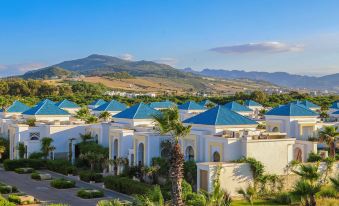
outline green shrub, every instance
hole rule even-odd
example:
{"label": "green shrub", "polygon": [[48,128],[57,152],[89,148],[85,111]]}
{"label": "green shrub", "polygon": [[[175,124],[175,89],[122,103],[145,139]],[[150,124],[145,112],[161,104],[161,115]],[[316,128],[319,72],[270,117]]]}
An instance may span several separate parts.
{"label": "green shrub", "polygon": [[143,195],[148,193],[149,191],[153,189],[153,186],[148,184],[136,181],[133,180],[126,177],[114,176],[108,176],[104,178],[104,184],[106,188],[120,192],[126,194],[130,195],[133,194],[139,194]]}
{"label": "green shrub", "polygon": [[16,204],[10,202],[4,198],[0,195],[0,205],[3,206],[16,206]]}
{"label": "green shrub", "polygon": [[31,175],[31,178],[35,180],[41,180],[40,174],[35,172],[34,171]]}
{"label": "green shrub", "polygon": [[195,193],[188,193],[187,195],[186,193],[185,204],[187,206],[205,206],[206,204],[206,197],[205,199],[204,195]]}
{"label": "green shrub", "polygon": [[281,204],[288,205],[292,203],[292,200],[290,194],[286,192],[281,192],[283,193],[278,194],[274,197],[273,201],[279,204]]}
{"label": "green shrub", "polygon": [[337,190],[336,192],[335,188],[327,186],[328,187],[323,187],[319,193],[318,194],[320,197],[325,198],[335,198],[337,195]]}
{"label": "green shrub", "polygon": [[50,185],[55,188],[60,189],[72,188],[75,187],[75,181],[71,180],[61,179],[55,179],[51,181]]}
{"label": "green shrub", "polygon": [[79,173],[80,178],[81,180],[86,182],[95,181],[97,183],[101,182],[103,181],[103,177],[102,174],[93,172],[91,171],[83,171]]}
{"label": "green shrub", "polygon": [[44,156],[45,155],[41,152],[34,152],[30,154],[29,159],[42,159]]}
{"label": "green shrub", "polygon": [[195,161],[191,160],[192,161],[186,161],[184,164],[184,179],[189,183],[192,185],[195,185],[197,180],[197,166]]}
{"label": "green shrub", "polygon": [[103,197],[104,195],[103,191],[90,189],[82,189],[77,192],[77,196],[78,196],[85,199],[89,199]]}
{"label": "green shrub", "polygon": [[32,168],[16,168],[14,171],[19,174],[26,174],[31,173],[35,170]]}
{"label": "green shrub", "polygon": [[9,171],[13,171],[17,168],[29,167],[35,169],[42,169],[46,167],[46,162],[45,160],[31,159],[22,159],[18,160],[5,160],[3,164],[5,170]]}
{"label": "green shrub", "polygon": [[152,159],[152,166],[159,166],[159,168],[158,173],[163,176],[167,176],[168,175],[169,167],[169,162],[166,158],[160,157],[155,157],[153,158]]}
{"label": "green shrub", "polygon": [[60,173],[65,175],[70,174],[77,174],[77,170],[69,161],[65,160],[49,160],[46,162],[46,166],[48,170],[55,171],[55,172]]}
{"label": "green shrub", "polygon": [[310,162],[317,162],[322,160],[322,157],[318,154],[314,154],[316,153],[311,152],[308,157],[307,161]]}
{"label": "green shrub", "polygon": [[0,194],[6,194],[14,192],[17,192],[18,191],[16,187],[15,186],[11,186],[6,184],[4,184],[0,182]]}
{"label": "green shrub", "polygon": [[18,204],[21,204],[21,201],[18,195],[17,195],[12,194],[8,196],[8,201]]}
{"label": "green shrub", "polygon": [[185,198],[186,195],[192,193],[192,187],[187,181],[183,180],[182,183],[182,196]]}

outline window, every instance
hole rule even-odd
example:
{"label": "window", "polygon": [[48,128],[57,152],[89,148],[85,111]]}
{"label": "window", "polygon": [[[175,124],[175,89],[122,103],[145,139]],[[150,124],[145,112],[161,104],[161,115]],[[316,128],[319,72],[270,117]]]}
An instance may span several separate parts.
{"label": "window", "polygon": [[118,141],[119,140],[115,139],[113,145],[113,159],[116,159],[118,156]]}
{"label": "window", "polygon": [[186,149],[185,155],[185,159],[189,161],[192,160],[194,160],[194,151],[192,146],[188,146]]}
{"label": "window", "polygon": [[144,166],[144,144],[142,143],[140,143],[138,147],[138,154],[137,152],[138,156],[137,155],[138,159],[137,157],[138,160],[138,165],[142,166],[143,164]]}
{"label": "window", "polygon": [[220,162],[220,156],[219,152],[215,151],[213,154],[213,162]]}
{"label": "window", "polygon": [[39,140],[40,136],[40,133],[38,132],[33,132],[29,134],[30,140]]}

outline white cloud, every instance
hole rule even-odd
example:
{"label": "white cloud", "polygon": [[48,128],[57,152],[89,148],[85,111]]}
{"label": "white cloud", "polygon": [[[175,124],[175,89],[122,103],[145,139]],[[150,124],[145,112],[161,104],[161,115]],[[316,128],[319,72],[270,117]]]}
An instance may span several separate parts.
{"label": "white cloud", "polygon": [[123,54],[119,56],[120,58],[128,61],[132,61],[134,58],[134,56],[132,54],[126,53],[124,54]]}
{"label": "white cloud", "polygon": [[0,76],[2,77],[15,75],[19,75],[31,70],[42,68],[46,66],[45,64],[41,63],[24,63],[20,64],[2,65],[0,65]]}
{"label": "white cloud", "polygon": [[218,47],[210,49],[210,51],[214,51],[220,53],[226,54],[233,53],[275,53],[290,52],[294,52],[303,51],[304,47],[303,45],[291,45],[279,42],[262,42],[258,43],[250,43],[238,45],[234,45],[228,46]]}
{"label": "white cloud", "polygon": [[153,61],[161,64],[164,64],[172,66],[172,67],[176,65],[178,61],[176,59],[168,57],[163,57],[165,58],[160,58]]}

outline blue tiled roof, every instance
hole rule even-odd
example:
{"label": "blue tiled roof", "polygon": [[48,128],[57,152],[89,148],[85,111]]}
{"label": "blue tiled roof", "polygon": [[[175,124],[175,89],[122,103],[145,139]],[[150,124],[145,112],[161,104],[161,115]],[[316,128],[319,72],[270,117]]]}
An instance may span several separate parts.
{"label": "blue tiled roof", "polygon": [[157,115],[161,114],[161,112],[150,107],[147,104],[141,103],[137,104],[132,106],[133,107],[128,108],[112,117],[116,118],[135,119],[153,119],[154,116]]}
{"label": "blue tiled roof", "polygon": [[152,108],[158,108],[165,109],[169,108],[177,106],[176,105],[175,103],[167,100],[166,101],[156,102],[152,102],[148,105]]}
{"label": "blue tiled roof", "polygon": [[36,106],[41,105],[47,102],[47,103],[51,103],[54,104],[56,103],[49,99],[44,99],[42,100],[35,105]]}
{"label": "blue tiled roof", "polygon": [[251,109],[234,101],[230,102],[222,106],[232,111],[241,112],[253,111]]}
{"label": "blue tiled roof", "polygon": [[244,105],[248,107],[249,106],[263,106],[261,104],[255,101],[251,100],[245,100]]}
{"label": "blue tiled roof", "polygon": [[193,101],[189,101],[185,103],[178,106],[179,109],[182,110],[205,110],[204,106],[197,103]]}
{"label": "blue tiled roof", "polygon": [[321,107],[307,100],[296,100],[298,101],[294,101],[291,103],[302,105],[308,108],[319,108]]}
{"label": "blue tiled roof", "polygon": [[34,107],[24,112],[23,113],[23,114],[28,115],[70,115],[68,112],[62,109],[61,109],[54,104],[51,103],[47,101],[45,103],[41,103]]}
{"label": "blue tiled roof", "polygon": [[205,107],[209,104],[211,104],[215,106],[216,104],[213,102],[207,99],[208,100],[204,100],[200,102],[199,103],[199,104]]}
{"label": "blue tiled roof", "polygon": [[333,114],[339,114],[339,110],[332,113]]}
{"label": "blue tiled roof", "polygon": [[92,110],[97,111],[122,111],[126,109],[127,108],[126,105],[115,100],[113,100],[111,101],[101,105],[98,107]]}
{"label": "blue tiled roof", "polygon": [[101,99],[96,99],[98,100],[95,100],[88,105],[95,106],[100,106],[106,103],[107,103],[107,102]]}
{"label": "blue tiled roof", "polygon": [[66,99],[63,100],[58,102],[56,104],[54,104],[60,108],[71,108],[69,109],[74,108],[80,108],[80,106],[73,102]]}
{"label": "blue tiled roof", "polygon": [[[12,105],[9,106],[6,110],[6,112],[11,113],[21,113],[28,110],[29,109],[31,108],[29,107],[28,106],[24,104],[19,101],[18,102],[17,100],[13,102]],[[3,109],[1,109],[0,112],[3,112]]]}
{"label": "blue tiled roof", "polygon": [[339,109],[339,101],[334,101],[336,102],[333,102],[330,108],[335,109]]}
{"label": "blue tiled roof", "polygon": [[303,105],[293,104],[295,103],[290,103],[288,104],[279,106],[272,109],[265,114],[265,115],[269,115],[286,116],[317,116],[319,115],[315,112],[309,109]]}
{"label": "blue tiled roof", "polygon": [[204,112],[183,121],[185,123],[193,124],[212,125],[254,125],[258,124],[257,122],[249,118],[243,116],[222,106],[217,106],[215,107],[210,109]]}

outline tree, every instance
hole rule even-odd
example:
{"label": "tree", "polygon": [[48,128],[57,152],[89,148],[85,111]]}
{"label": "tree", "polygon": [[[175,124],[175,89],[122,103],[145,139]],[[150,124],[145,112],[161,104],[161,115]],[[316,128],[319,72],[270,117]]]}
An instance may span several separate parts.
{"label": "tree", "polygon": [[45,159],[47,159],[48,155],[55,150],[55,148],[52,144],[53,140],[54,141],[53,139],[48,137],[45,137],[41,139],[41,151],[43,154]]}
{"label": "tree", "polygon": [[98,122],[98,118],[92,115],[90,116],[88,116],[85,121],[86,124],[93,124]]}
{"label": "tree", "polygon": [[91,139],[93,139],[92,135],[90,134],[92,133],[86,133],[84,134],[80,134],[80,136],[82,140],[82,142],[86,142]]}
{"label": "tree", "polygon": [[17,149],[19,153],[19,158],[22,159],[24,158],[26,151],[25,145],[23,143],[19,143],[17,146]]}
{"label": "tree", "polygon": [[172,186],[171,197],[172,195],[172,206],[180,206],[184,205],[182,197],[182,185],[183,173],[184,157],[182,153],[181,147],[179,143],[179,138],[187,136],[191,130],[191,126],[184,126],[180,119],[179,112],[177,108],[171,108],[169,109],[163,110],[161,114],[154,116],[154,119],[156,123],[156,127],[160,134],[169,134],[172,138],[172,146],[171,151],[172,149],[170,160],[170,166],[169,177],[171,178]]}
{"label": "tree", "polygon": [[0,160],[2,158],[2,154],[5,153],[6,149],[7,148],[3,145],[0,145]]}
{"label": "tree", "polygon": [[105,111],[101,113],[100,112],[99,118],[105,121],[105,122],[109,121],[109,120],[111,116],[111,114],[109,112]]}
{"label": "tree", "polygon": [[88,161],[90,164],[91,171],[95,170],[94,169],[95,164],[102,160],[103,158],[104,160],[104,155],[99,153],[91,152],[86,152],[88,153],[80,154],[79,159],[80,157],[80,159]]}
{"label": "tree", "polygon": [[319,131],[319,138],[321,142],[325,142],[329,147],[330,151],[330,156],[331,158],[335,158],[335,143],[339,136],[338,127],[330,126],[325,126],[322,131]]}
{"label": "tree", "polygon": [[75,117],[82,120],[86,120],[89,115],[90,117],[90,112],[88,108],[86,107],[84,107],[82,108],[76,112],[76,113]]}

